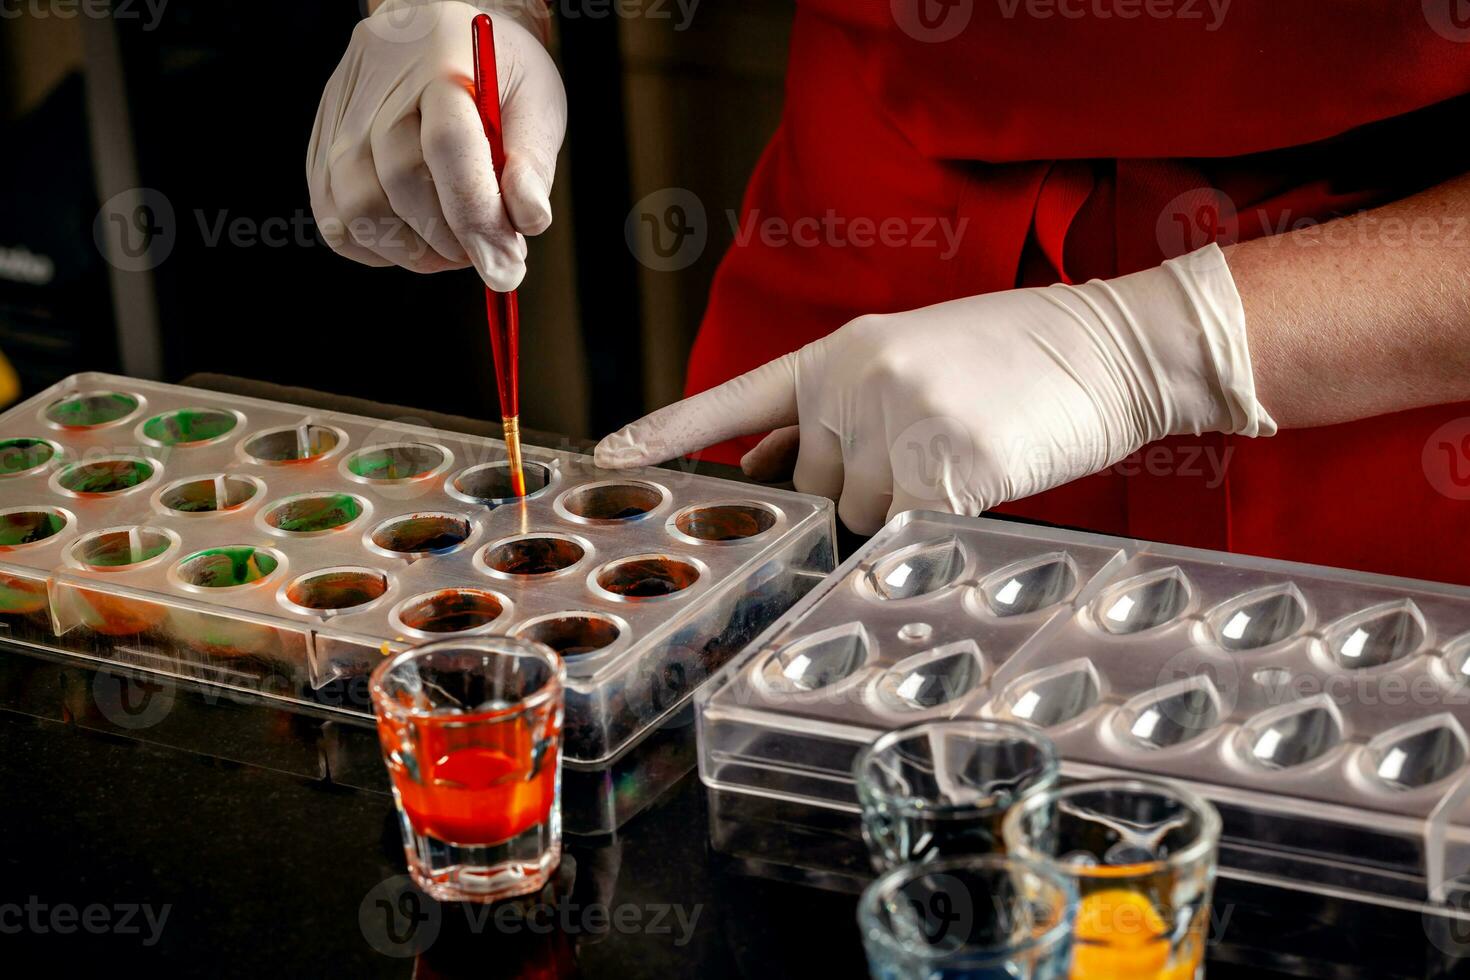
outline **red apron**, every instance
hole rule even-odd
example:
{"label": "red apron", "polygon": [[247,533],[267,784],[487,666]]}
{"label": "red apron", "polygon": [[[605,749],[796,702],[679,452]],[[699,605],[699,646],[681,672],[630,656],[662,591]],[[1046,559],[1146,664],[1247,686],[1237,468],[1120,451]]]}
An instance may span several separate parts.
{"label": "red apron", "polygon": [[[1128,273],[1209,243],[1249,239],[1391,201],[1470,169],[1464,134],[1470,104],[1470,26],[1436,15],[1434,5],[1352,0],[1325,8],[1276,0],[1233,0],[1221,16],[1204,0],[800,0],[795,21],[783,119],[753,176],[741,211],[741,234],[720,267],[690,363],[688,393],[698,392],[821,337],[861,314],[903,311],[969,294]],[[1254,440],[1214,435],[1164,440],[1106,472],[1001,508],[1007,512],[1110,533],[1470,584],[1470,406],[1462,403]],[[733,462],[755,439],[718,446],[705,455]],[[1470,246],[1470,227],[1438,231]]]}

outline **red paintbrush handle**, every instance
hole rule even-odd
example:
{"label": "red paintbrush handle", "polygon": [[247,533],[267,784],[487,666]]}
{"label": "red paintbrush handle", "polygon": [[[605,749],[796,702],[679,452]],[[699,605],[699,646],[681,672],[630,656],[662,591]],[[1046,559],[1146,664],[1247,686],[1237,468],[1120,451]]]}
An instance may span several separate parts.
{"label": "red paintbrush handle", "polygon": [[518,355],[519,337],[519,320],[517,294],[514,290],[504,293],[495,292],[486,288],[487,315],[490,325],[491,346],[496,370],[498,395],[503,416],[509,418],[519,417]]}
{"label": "red paintbrush handle", "polygon": [[503,174],[505,159],[493,22],[489,15],[482,14],[473,19],[473,25],[476,101],[478,110],[492,153],[492,163],[498,180]]}
{"label": "red paintbrush handle", "polygon": [[[486,287],[487,316],[497,377],[497,387],[503,417],[512,418],[519,416],[518,366],[519,324],[517,296],[515,292],[497,293]],[[489,15],[481,14],[473,20],[473,36],[476,104],[491,151],[493,167],[498,181],[504,173],[505,159],[493,23]]]}

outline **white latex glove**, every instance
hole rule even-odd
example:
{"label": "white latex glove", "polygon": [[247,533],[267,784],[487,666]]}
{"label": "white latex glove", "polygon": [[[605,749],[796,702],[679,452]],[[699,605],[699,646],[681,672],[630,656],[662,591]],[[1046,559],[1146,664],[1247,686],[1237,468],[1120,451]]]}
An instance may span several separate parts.
{"label": "white latex glove", "polygon": [[899,314],[861,317],[820,341],[697,396],[664,408],[603,439],[594,453],[599,466],[618,468],[670,459],[740,435],[776,430],[741,461],[747,473],[769,480],[798,446],[794,475],[796,489],[837,499],[841,520],[856,532],[871,533],[897,512],[923,508],[971,515],[1105,469],[1148,443],[1172,434],[1218,431],[1254,436],[1275,434],[1276,424],[1256,399],[1241,303],[1222,251],[1214,245],[1156,268],[1108,281],[991,293]]}
{"label": "white latex glove", "polygon": [[[339,254],[371,266],[397,265],[423,274],[473,265],[489,287],[502,291],[516,287],[525,275],[526,235],[540,234],[551,224],[550,191],[566,124],[566,98],[556,67],[541,42],[547,28],[545,5],[517,0],[467,2],[387,0],[356,26],[349,47],[324,90],[308,152],[307,171],[313,211],[324,238]],[[503,198],[473,95],[474,62],[471,23],[482,12],[492,13],[506,152]]]}

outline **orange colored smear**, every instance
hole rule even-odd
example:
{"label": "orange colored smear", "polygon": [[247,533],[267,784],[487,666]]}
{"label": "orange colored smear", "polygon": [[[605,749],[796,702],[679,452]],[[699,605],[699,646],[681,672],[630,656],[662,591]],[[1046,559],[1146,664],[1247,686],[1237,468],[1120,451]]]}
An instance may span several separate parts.
{"label": "orange colored smear", "polygon": [[531,774],[532,732],[525,719],[462,727],[447,726],[441,721],[422,719],[412,722],[418,750],[414,753],[423,776],[416,781],[402,760],[406,754],[391,732],[384,732],[384,744],[395,746],[387,764],[406,814],[416,831],[444,841],[461,844],[493,844],[505,841],[548,819],[555,798],[556,750],[548,751],[538,772]]}
{"label": "orange colored smear", "polygon": [[1171,946],[1168,927],[1145,895],[1125,889],[1106,889],[1089,894],[1080,902],[1070,980],[1189,980],[1195,975],[1200,959],[1200,945],[1192,934],[1189,941],[1192,948],[1178,951],[1174,963],[1170,963]]}

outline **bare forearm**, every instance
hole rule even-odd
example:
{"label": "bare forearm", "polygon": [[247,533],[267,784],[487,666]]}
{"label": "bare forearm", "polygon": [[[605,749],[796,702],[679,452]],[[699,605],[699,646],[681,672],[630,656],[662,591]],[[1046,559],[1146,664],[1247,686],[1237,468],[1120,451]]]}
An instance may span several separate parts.
{"label": "bare forearm", "polygon": [[1243,302],[1258,397],[1283,428],[1323,425],[1434,404],[1470,400],[1470,175],[1375,210],[1228,248],[1225,252]]}

